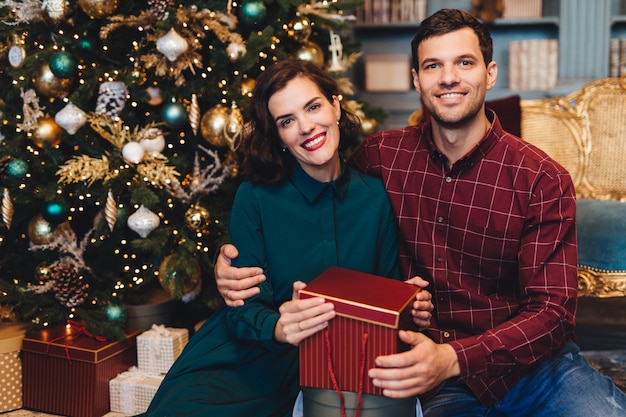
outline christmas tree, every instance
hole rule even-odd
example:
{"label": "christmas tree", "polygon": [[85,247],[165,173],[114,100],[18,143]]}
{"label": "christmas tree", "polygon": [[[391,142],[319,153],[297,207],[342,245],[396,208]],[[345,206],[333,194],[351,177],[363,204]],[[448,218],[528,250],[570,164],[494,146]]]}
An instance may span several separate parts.
{"label": "christmas tree", "polygon": [[[150,288],[164,288],[173,299],[211,309],[218,299],[212,274],[214,252],[226,240],[229,208],[239,180],[237,173],[237,144],[246,126],[242,113],[257,75],[273,62],[284,59],[308,59],[328,69],[350,97],[352,86],[345,72],[359,55],[343,53],[352,4],[333,2],[303,4],[297,0],[192,1],[155,0],[139,1],[95,0],[0,0],[1,65],[0,82],[0,181],[2,197],[0,236],[0,306],[3,319],[16,319],[38,326],[53,326],[73,320],[82,321],[90,332],[118,339],[124,332],[126,306],[143,302],[142,298]],[[368,118],[361,102],[345,100],[352,110]]]}

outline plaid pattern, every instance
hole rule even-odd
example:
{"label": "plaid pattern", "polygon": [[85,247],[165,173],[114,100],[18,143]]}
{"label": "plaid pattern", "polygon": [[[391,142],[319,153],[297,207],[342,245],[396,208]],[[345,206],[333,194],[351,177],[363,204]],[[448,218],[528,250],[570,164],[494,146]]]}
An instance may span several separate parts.
{"label": "plaid pattern", "polygon": [[165,375],[144,372],[133,366],[127,371],[120,374],[115,378],[109,381],[110,405],[110,411],[127,415],[133,415],[145,412],[157,391]]}
{"label": "plaid pattern", "polygon": [[558,353],[574,336],[574,321],[577,298],[577,253],[575,219],[575,191],[569,174],[539,149],[503,131],[495,113],[487,112],[493,123],[485,138],[467,155],[452,166],[433,144],[430,123],[379,133],[366,140],[353,154],[350,161],[357,168],[382,178],[399,222],[399,247],[401,267],[406,278],[418,275],[429,281],[435,309],[430,335],[437,343],[449,343],[456,349],[461,369],[461,377],[485,405],[491,405],[500,398],[526,373],[539,363]]}
{"label": "plaid pattern", "polygon": [[137,337],[137,350],[138,368],[146,372],[160,374],[166,374],[170,368],[181,353],[188,341],[188,329],[168,328],[162,326],[154,326]]}

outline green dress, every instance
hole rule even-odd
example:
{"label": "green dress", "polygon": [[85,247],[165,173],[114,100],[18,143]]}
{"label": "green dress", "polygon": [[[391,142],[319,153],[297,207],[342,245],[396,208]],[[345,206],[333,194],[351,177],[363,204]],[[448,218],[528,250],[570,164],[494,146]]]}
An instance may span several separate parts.
{"label": "green dress", "polygon": [[273,335],[275,325],[279,317],[278,307],[292,297],[292,283],[297,280],[309,282],[331,266],[336,265],[378,275],[398,278],[396,235],[396,221],[381,180],[362,175],[344,165],[341,177],[330,183],[319,183],[298,167],[290,180],[278,185],[254,185],[244,182],[237,191],[230,218],[230,237],[241,253],[235,262],[237,266],[263,266],[267,279],[261,286],[261,293],[238,308],[224,307],[215,312],[193,336],[164,379],[145,416],[203,416],[220,417],[255,416],[291,416],[292,408],[299,389],[298,349],[292,345],[275,342]]}

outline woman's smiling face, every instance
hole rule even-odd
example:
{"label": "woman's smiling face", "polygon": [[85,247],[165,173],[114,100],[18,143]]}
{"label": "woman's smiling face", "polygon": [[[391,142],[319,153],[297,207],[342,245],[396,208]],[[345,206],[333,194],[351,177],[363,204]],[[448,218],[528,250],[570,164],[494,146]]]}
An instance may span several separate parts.
{"label": "woman's smiling face", "polygon": [[283,89],[279,90],[271,96],[268,102],[268,108],[275,121],[279,135],[285,147],[296,159],[307,174],[321,182],[328,182],[337,178],[340,173],[340,161],[338,148],[340,141],[340,133],[338,123],[341,113],[340,103],[336,96],[331,102],[324,96],[316,84],[305,75],[301,75],[289,81]]}

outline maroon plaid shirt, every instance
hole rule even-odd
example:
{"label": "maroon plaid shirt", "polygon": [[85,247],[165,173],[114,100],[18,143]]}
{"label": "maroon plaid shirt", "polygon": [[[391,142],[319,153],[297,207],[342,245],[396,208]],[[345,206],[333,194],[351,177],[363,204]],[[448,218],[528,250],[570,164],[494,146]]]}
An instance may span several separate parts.
{"label": "maroon plaid shirt", "polygon": [[535,366],[558,353],[573,338],[577,299],[577,250],[575,220],[575,191],[569,174],[542,151],[503,130],[495,114],[488,112],[492,125],[485,138],[467,155],[451,167],[446,157],[437,150],[432,139],[430,123],[379,133],[366,140],[352,155],[351,162],[357,168],[382,178],[399,222],[399,249],[402,272],[406,278],[418,275],[429,281],[435,309],[430,336],[438,343],[450,343],[458,354],[462,379],[485,405],[491,405],[501,397]]}

